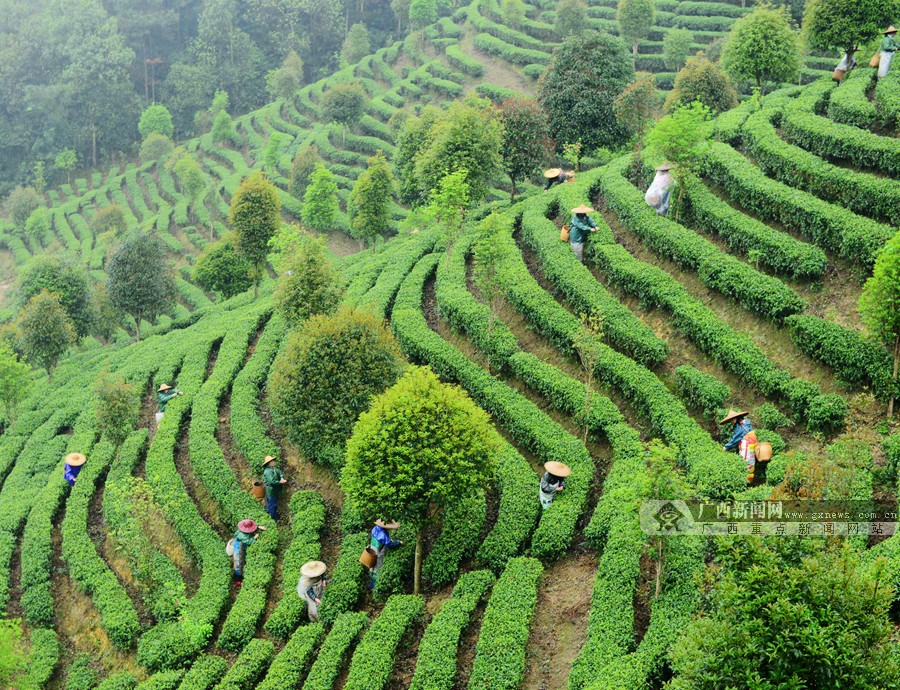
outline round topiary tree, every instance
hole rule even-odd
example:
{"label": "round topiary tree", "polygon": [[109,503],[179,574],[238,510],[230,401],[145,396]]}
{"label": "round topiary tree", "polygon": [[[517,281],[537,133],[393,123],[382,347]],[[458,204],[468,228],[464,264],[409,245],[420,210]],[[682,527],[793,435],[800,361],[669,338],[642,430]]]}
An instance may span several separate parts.
{"label": "round topiary tree", "polygon": [[379,394],[395,382],[401,371],[401,356],[394,338],[381,319],[367,311],[344,307],[335,314],[314,316],[288,338],[286,345],[275,361],[268,389],[274,418],[309,459],[326,465],[338,472],[343,462],[343,446],[359,414],[368,407],[371,396]]}
{"label": "round topiary tree", "polygon": [[423,530],[441,510],[471,495],[486,484],[493,475],[494,462],[500,448],[487,414],[476,405],[461,388],[443,384],[428,367],[413,367],[390,389],[372,401],[371,409],[360,416],[348,444],[341,484],[351,503],[367,519],[396,519],[416,532],[414,594],[420,591]]}
{"label": "round topiary tree", "polygon": [[154,133],[164,135],[171,139],[174,133],[174,127],[171,113],[164,105],[155,103],[146,108],[141,116],[138,126],[142,139],[146,139],[149,135]]}
{"label": "round topiary tree", "polygon": [[580,140],[588,152],[602,146],[613,146],[625,139],[627,134],[617,121],[613,109],[613,101],[635,77],[633,62],[624,43],[619,39],[603,33],[592,33],[582,37],[570,37],[558,48],[538,84],[539,101],[549,117],[551,134],[558,144]]}

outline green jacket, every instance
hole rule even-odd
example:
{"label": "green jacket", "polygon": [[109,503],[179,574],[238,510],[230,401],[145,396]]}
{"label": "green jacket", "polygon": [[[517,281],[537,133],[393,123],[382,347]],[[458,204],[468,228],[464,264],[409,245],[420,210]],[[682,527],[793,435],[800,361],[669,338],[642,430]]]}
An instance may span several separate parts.
{"label": "green jacket", "polygon": [[895,39],[894,35],[886,35],[881,44],[881,51],[890,52],[895,52],[898,48],[898,44]]}
{"label": "green jacket", "polygon": [[181,392],[177,389],[170,389],[164,392],[157,392],[158,404],[158,412],[163,413],[168,402],[173,398]]}
{"label": "green jacket", "polygon": [[596,224],[590,216],[586,214],[574,214],[570,222],[570,243],[584,243],[588,233],[594,228],[596,228]]}
{"label": "green jacket", "polygon": [[263,479],[265,486],[266,497],[272,497],[277,496],[280,492],[282,486],[280,481],[284,476],[281,470],[276,467],[267,467],[264,470],[263,475]]}
{"label": "green jacket", "polygon": [[255,543],[256,539],[253,535],[248,534],[237,529],[234,536],[235,541],[241,543],[244,547],[248,547],[254,543]]}

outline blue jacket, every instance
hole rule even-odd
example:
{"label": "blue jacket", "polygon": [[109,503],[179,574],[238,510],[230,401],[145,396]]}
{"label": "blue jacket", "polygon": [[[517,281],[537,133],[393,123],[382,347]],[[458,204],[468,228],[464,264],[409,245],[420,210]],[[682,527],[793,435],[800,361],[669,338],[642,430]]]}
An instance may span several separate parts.
{"label": "blue jacket", "polygon": [[371,535],[371,540],[370,544],[373,549],[379,551],[383,548],[395,548],[401,545],[399,541],[392,540],[388,532],[381,527],[376,525],[372,530]]}
{"label": "blue jacket", "polygon": [[726,451],[732,451],[738,448],[740,442],[746,434],[753,430],[751,422],[745,417],[740,423],[736,424],[732,437],[724,447]]}

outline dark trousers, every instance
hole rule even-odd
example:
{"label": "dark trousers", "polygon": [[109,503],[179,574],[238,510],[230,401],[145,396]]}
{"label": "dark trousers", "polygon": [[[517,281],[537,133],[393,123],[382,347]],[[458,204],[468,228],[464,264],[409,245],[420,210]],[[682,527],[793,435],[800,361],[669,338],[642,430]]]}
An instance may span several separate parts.
{"label": "dark trousers", "polygon": [[266,496],[265,501],[265,510],[270,516],[273,520],[277,520],[277,497],[273,496]]}

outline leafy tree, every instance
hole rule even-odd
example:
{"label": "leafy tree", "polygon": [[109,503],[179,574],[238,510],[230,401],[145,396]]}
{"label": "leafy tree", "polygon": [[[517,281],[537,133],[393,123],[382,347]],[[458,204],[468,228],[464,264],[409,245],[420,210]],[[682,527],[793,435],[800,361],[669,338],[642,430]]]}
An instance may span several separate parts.
{"label": "leafy tree", "polygon": [[361,23],[356,23],[351,26],[344,41],[341,52],[341,55],[344,62],[351,65],[356,63],[371,52],[371,47],[368,29]]}
{"label": "leafy tree", "polygon": [[[872,275],[865,284],[859,303],[860,316],[870,333],[889,347],[893,354],[893,377],[897,382],[900,365],[900,234],[896,234],[878,254]],[[888,417],[893,416],[894,400],[892,396],[888,408]]]}
{"label": "leafy tree", "polygon": [[409,17],[411,0],[391,0],[390,6],[397,20],[396,32],[400,35],[403,25],[409,24]]}
{"label": "leafy tree", "polygon": [[586,36],[567,38],[554,54],[538,85],[539,102],[548,115],[551,135],[558,142],[580,140],[588,151],[604,146],[614,147],[625,137],[625,132],[616,120],[612,107],[613,101],[634,78],[633,62],[621,40],[606,34],[594,33]]}
{"label": "leafy tree", "polygon": [[121,313],[115,308],[110,300],[106,284],[98,281],[94,286],[92,292],[92,299],[95,315],[92,335],[104,341],[109,342],[121,324]]}
{"label": "leafy tree", "polygon": [[292,166],[289,181],[288,191],[294,197],[301,200],[303,199],[311,176],[315,169],[317,164],[322,162],[318,149],[315,145],[307,145],[300,149],[292,161]]}
{"label": "leafy tree", "polygon": [[888,25],[900,15],[900,2],[896,0],[808,0],[803,17],[803,29],[807,44],[813,50],[833,51],[839,53],[846,52],[850,47],[865,45],[880,35]]}
{"label": "leafy tree", "polygon": [[277,132],[273,132],[269,137],[265,148],[262,153],[262,158],[265,165],[266,169],[270,174],[274,174],[278,172],[278,163],[281,156],[282,150],[291,140],[287,135]]}
{"label": "leafy tree", "polygon": [[32,187],[18,186],[9,195],[6,200],[6,211],[16,227],[21,230],[24,230],[28,219],[35,210],[43,205],[43,200],[40,194]]}
{"label": "leafy tree", "polygon": [[543,161],[547,160],[552,153],[552,148],[546,116],[534,100],[518,97],[503,101],[500,109],[504,130],[504,136],[501,148],[504,168],[511,181],[511,202],[515,201],[517,183],[525,179],[540,169]]}
{"label": "leafy tree", "polygon": [[613,110],[619,125],[631,135],[636,137],[635,148],[639,148],[646,128],[654,119],[659,111],[659,98],[656,93],[656,87],[653,75],[642,72],[637,74],[635,80],[620,94],[613,100]]}
{"label": "leafy tree", "polygon": [[470,97],[463,102],[455,101],[435,122],[426,136],[424,147],[416,155],[415,170],[423,196],[437,187],[448,173],[466,170],[464,179],[469,188],[470,201],[477,203],[485,198],[494,175],[502,170],[502,159],[500,152],[503,141],[503,124],[499,113],[487,99]]}
{"label": "leafy tree", "polygon": [[684,68],[676,76],[673,89],[666,98],[665,108],[669,113],[680,104],[685,104],[697,101],[707,106],[714,115],[738,106],[737,92],[725,72],[716,64],[703,57],[689,58]]}
{"label": "leafy tree", "polygon": [[145,109],[141,116],[138,127],[142,139],[146,139],[150,134],[161,134],[167,137],[172,138],[174,134],[174,127],[171,114],[168,109],[162,104],[154,103]]}
{"label": "leafy tree", "polygon": [[647,38],[654,23],[655,13],[655,5],[654,0],[618,0],[616,17],[620,30],[620,36],[631,41],[633,56],[637,56],[639,40]]}
{"label": "leafy tree", "polygon": [[207,188],[206,178],[199,164],[196,160],[190,153],[185,153],[174,166],[173,171],[177,177],[182,191],[190,200],[190,205],[193,213],[195,216],[195,206],[205,192]]}
{"label": "leafy tree", "polygon": [[45,289],[56,295],[75,327],[79,337],[87,335],[93,326],[94,312],[91,297],[90,280],[84,268],[73,260],[51,255],[38,255],[24,268],[19,277],[17,295],[17,303],[23,306]]}
{"label": "leafy tree", "polygon": [[133,317],[136,325],[136,339],[140,341],[140,326],[142,318],[152,322],[174,302],[175,286],[166,264],[163,244],[157,237],[149,233],[135,232],[128,236],[113,253],[107,265],[107,289],[110,301],[115,309]]}
{"label": "leafy tree", "polygon": [[282,262],[283,269],[275,295],[275,301],[278,309],[290,327],[295,328],[314,315],[328,315],[335,312],[343,297],[344,289],[340,274],[328,259],[324,240],[302,230],[297,247]]}
{"label": "leafy tree", "polygon": [[113,232],[120,236],[127,228],[127,224],[125,212],[123,208],[116,204],[111,204],[96,210],[91,220],[91,226],[96,234],[102,234],[108,232]]}
{"label": "leafy tree", "polygon": [[711,115],[709,108],[701,103],[695,102],[688,105],[680,106],[670,114],[660,120],[646,136],[645,144],[658,158],[667,160],[677,165],[672,172],[679,189],[675,218],[677,223],[685,183],[689,176],[696,173],[703,155],[708,147],[710,132],[709,120]]}
{"label": "leafy tree", "polygon": [[95,387],[95,403],[97,428],[101,435],[106,437],[117,447],[121,446],[132,431],[136,428],[140,406],[140,395],[136,386],[124,380],[121,375],[104,373]]}
{"label": "leafy tree", "polygon": [[212,138],[215,143],[230,143],[236,146],[241,145],[241,139],[237,132],[231,116],[226,110],[220,110],[213,120],[211,132]]}
{"label": "leafy tree", "polygon": [[368,408],[371,398],[393,385],[400,373],[402,357],[393,336],[382,320],[370,312],[345,306],[332,315],[314,315],[288,337],[284,347],[275,360],[268,387],[271,408],[276,422],[308,458],[338,471],[343,463],[344,445],[359,415]]}
{"label": "leafy tree", "polygon": [[144,140],[140,149],[140,156],[143,161],[154,161],[162,163],[171,155],[174,149],[174,145],[171,139],[167,135],[156,133],[150,133]]}
{"label": "leafy tree", "polygon": [[318,232],[327,232],[334,229],[335,222],[339,212],[338,189],[333,174],[319,161],[309,179],[309,184],[305,191],[301,215],[303,223],[308,227]]}
{"label": "leafy tree", "polygon": [[38,242],[42,239],[49,236],[52,231],[52,218],[47,209],[43,207],[39,207],[30,214],[25,224],[25,235],[33,241]]}
{"label": "leafy tree", "polygon": [[19,316],[19,337],[18,346],[27,360],[45,369],[49,380],[60,357],[77,342],[78,336],[74,326],[56,294],[43,289],[25,305]]}
{"label": "leafy tree", "polygon": [[21,619],[2,619],[0,623],[0,687],[13,688],[17,686],[17,679],[26,671],[28,656],[27,649],[23,640]]}
{"label": "leafy tree", "polygon": [[740,539],[719,541],[719,563],[708,566],[700,600],[702,609],[676,642],[670,657],[675,677],[667,686],[672,690],[712,690],[726,683],[733,688],[821,688],[842,685],[864,688],[890,687],[896,684],[900,670],[892,650],[893,627],[889,615],[893,592],[880,561],[873,566],[861,563],[860,555],[848,544],[817,539],[777,540]]}
{"label": "leafy tree", "polygon": [[411,0],[409,11],[409,21],[412,29],[417,30],[422,29],[438,20],[436,0]]}
{"label": "leafy tree", "polygon": [[254,286],[254,297],[258,296],[258,287],[264,271],[268,250],[268,243],[280,225],[281,203],[274,185],[260,171],[256,171],[241,182],[231,201],[229,221],[237,237],[238,251],[251,263],[251,275]]}
{"label": "leafy tree", "polygon": [[687,59],[693,53],[694,40],[693,33],[688,29],[681,27],[671,29],[663,36],[663,55],[665,64],[668,69],[676,72],[682,69]]}
{"label": "leafy tree", "polygon": [[303,63],[296,51],[290,50],[284,60],[280,68],[269,71],[266,76],[267,89],[270,95],[276,99],[280,98],[287,102],[292,102],[303,84],[304,70]]}
{"label": "leafy tree", "polygon": [[192,277],[193,281],[205,290],[219,293],[224,300],[248,290],[254,284],[251,275],[251,264],[244,256],[238,253],[234,236],[228,235],[220,241],[207,246],[193,266]]}
{"label": "leafy tree", "polygon": [[502,0],[500,12],[504,24],[517,29],[521,27],[524,22],[526,15],[526,7],[523,0]]}
{"label": "leafy tree", "polygon": [[45,165],[44,161],[40,161],[35,162],[33,170],[33,183],[32,185],[39,194],[43,194],[46,188]]}
{"label": "leafy tree", "polygon": [[394,386],[372,401],[370,409],[362,414],[347,445],[346,458],[340,482],[351,504],[369,519],[381,518],[396,519],[416,532],[414,594],[420,591],[423,532],[441,511],[453,505],[463,497],[471,496],[493,477],[494,463],[500,449],[487,415],[459,387],[443,384],[429,368],[412,367]]}
{"label": "leafy tree", "polygon": [[398,175],[398,196],[403,203],[413,206],[418,206],[427,201],[429,189],[423,190],[420,179],[416,172],[416,162],[420,152],[428,146],[431,140],[430,135],[431,130],[440,115],[440,111],[432,107],[427,107],[419,117],[408,117],[403,124],[403,127],[398,136],[393,161]]}
{"label": "leafy tree", "polygon": [[571,36],[580,36],[584,33],[588,17],[587,12],[587,8],[583,0],[562,0],[557,7],[554,29],[559,36],[564,39]]}
{"label": "leafy tree", "polygon": [[59,152],[55,157],[54,168],[65,172],[67,183],[70,182],[71,171],[76,167],[78,160],[77,153],[73,150],[68,148]]}
{"label": "leafy tree", "polygon": [[0,339],[0,403],[3,407],[4,413],[11,426],[15,422],[18,404],[27,397],[31,384],[31,370],[27,363],[18,360],[18,356],[9,342]]}
{"label": "leafy tree", "polygon": [[802,65],[802,54],[799,36],[791,27],[789,13],[783,8],[775,9],[765,6],[759,6],[751,13],[737,20],[733,26],[723,49],[722,64],[725,71],[736,81],[744,82],[753,81],[763,96],[769,83],[789,82],[795,80]]}
{"label": "leafy tree", "polygon": [[441,230],[444,236],[446,244],[446,255],[448,262],[454,244],[464,232],[466,216],[470,201],[470,191],[466,179],[468,172],[464,169],[446,175],[441,181],[437,189],[432,191],[431,199],[427,212],[429,217]]}
{"label": "leafy tree", "polygon": [[362,85],[357,82],[350,83],[340,83],[333,86],[324,93],[321,105],[323,118],[327,121],[340,124],[342,128],[342,145],[346,140],[346,129],[360,119],[363,113],[366,99],[366,95]]}
{"label": "leafy tree", "polygon": [[385,237],[392,227],[391,207],[395,183],[389,164],[380,149],[375,155],[367,160],[367,168],[357,179],[349,197],[349,208],[351,220],[351,234],[357,238],[370,240],[374,252],[377,236]]}

